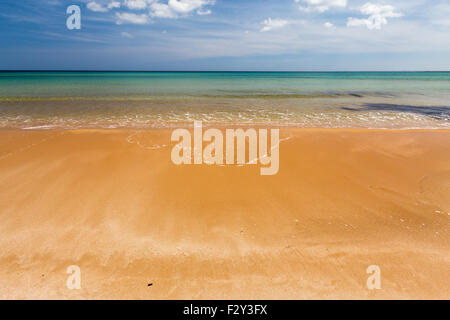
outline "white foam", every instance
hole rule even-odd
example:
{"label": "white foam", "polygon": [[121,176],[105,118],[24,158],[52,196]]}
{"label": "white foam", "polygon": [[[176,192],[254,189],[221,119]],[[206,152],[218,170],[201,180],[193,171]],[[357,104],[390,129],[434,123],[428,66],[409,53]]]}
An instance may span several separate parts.
{"label": "white foam", "polygon": [[44,129],[45,130],[52,129],[58,127],[55,125],[43,125],[39,126],[34,126],[22,128],[24,130],[37,130],[41,129],[40,130]]}

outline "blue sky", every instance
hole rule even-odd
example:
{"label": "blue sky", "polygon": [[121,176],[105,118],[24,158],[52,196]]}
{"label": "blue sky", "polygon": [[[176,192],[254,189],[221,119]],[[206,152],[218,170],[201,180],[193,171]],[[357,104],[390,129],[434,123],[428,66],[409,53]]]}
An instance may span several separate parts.
{"label": "blue sky", "polygon": [[[0,5],[0,69],[123,70],[278,70],[286,71],[321,70],[450,70],[450,0],[217,0],[87,0],[77,1],[55,0],[1,0]],[[67,7],[74,4],[81,8],[81,30],[68,30],[66,26]]]}

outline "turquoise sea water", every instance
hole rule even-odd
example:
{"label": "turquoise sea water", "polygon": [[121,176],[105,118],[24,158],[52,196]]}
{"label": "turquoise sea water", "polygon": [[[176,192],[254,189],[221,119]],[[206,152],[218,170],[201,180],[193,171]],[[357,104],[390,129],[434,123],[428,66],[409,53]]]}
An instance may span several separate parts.
{"label": "turquoise sea water", "polygon": [[252,123],[317,127],[416,127],[450,128],[450,72],[0,72],[0,127],[40,128],[119,127],[140,127],[172,125],[197,119],[211,122]]}
{"label": "turquoise sea water", "polygon": [[9,73],[0,73],[0,97],[12,97],[109,96],[156,95],[259,95],[318,94],[352,93],[359,94],[427,94],[450,98],[450,72],[291,72],[154,72],[11,72]]}

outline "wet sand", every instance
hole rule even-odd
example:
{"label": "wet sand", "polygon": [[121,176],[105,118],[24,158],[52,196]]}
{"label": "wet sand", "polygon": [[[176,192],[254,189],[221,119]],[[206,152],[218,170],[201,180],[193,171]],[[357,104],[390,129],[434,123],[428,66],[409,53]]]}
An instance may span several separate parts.
{"label": "wet sand", "polygon": [[[450,130],[281,129],[280,138],[290,138],[280,145],[280,172],[274,176],[260,176],[258,166],[175,166],[170,159],[170,131],[160,129],[138,131],[116,130],[36,131],[0,130],[0,298],[13,299],[98,299],[338,299],[407,299],[450,299]],[[66,267],[77,264],[81,269],[82,290],[69,290],[66,286]],[[368,290],[366,268],[377,264],[381,270],[381,290]]]}

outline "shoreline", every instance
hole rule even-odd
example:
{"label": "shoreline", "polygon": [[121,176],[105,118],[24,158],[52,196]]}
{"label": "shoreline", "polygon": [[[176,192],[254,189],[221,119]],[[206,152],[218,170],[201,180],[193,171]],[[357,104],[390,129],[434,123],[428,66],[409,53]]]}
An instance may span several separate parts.
{"label": "shoreline", "polygon": [[[334,127],[330,128],[324,127],[308,127],[290,126],[276,125],[254,124],[235,124],[213,123],[203,121],[203,128],[217,128],[221,129],[232,128],[253,128],[257,129],[261,128],[313,132],[330,132],[334,131],[337,132],[341,131],[346,132],[415,132],[435,132],[450,133],[450,128],[370,128],[348,127]],[[103,131],[112,133],[115,132],[140,131],[171,131],[180,128],[193,129],[193,122],[187,122],[168,127],[146,127],[148,128],[134,127],[106,128],[101,127],[97,128],[42,128],[0,128],[0,132],[71,132],[99,132]]]}

